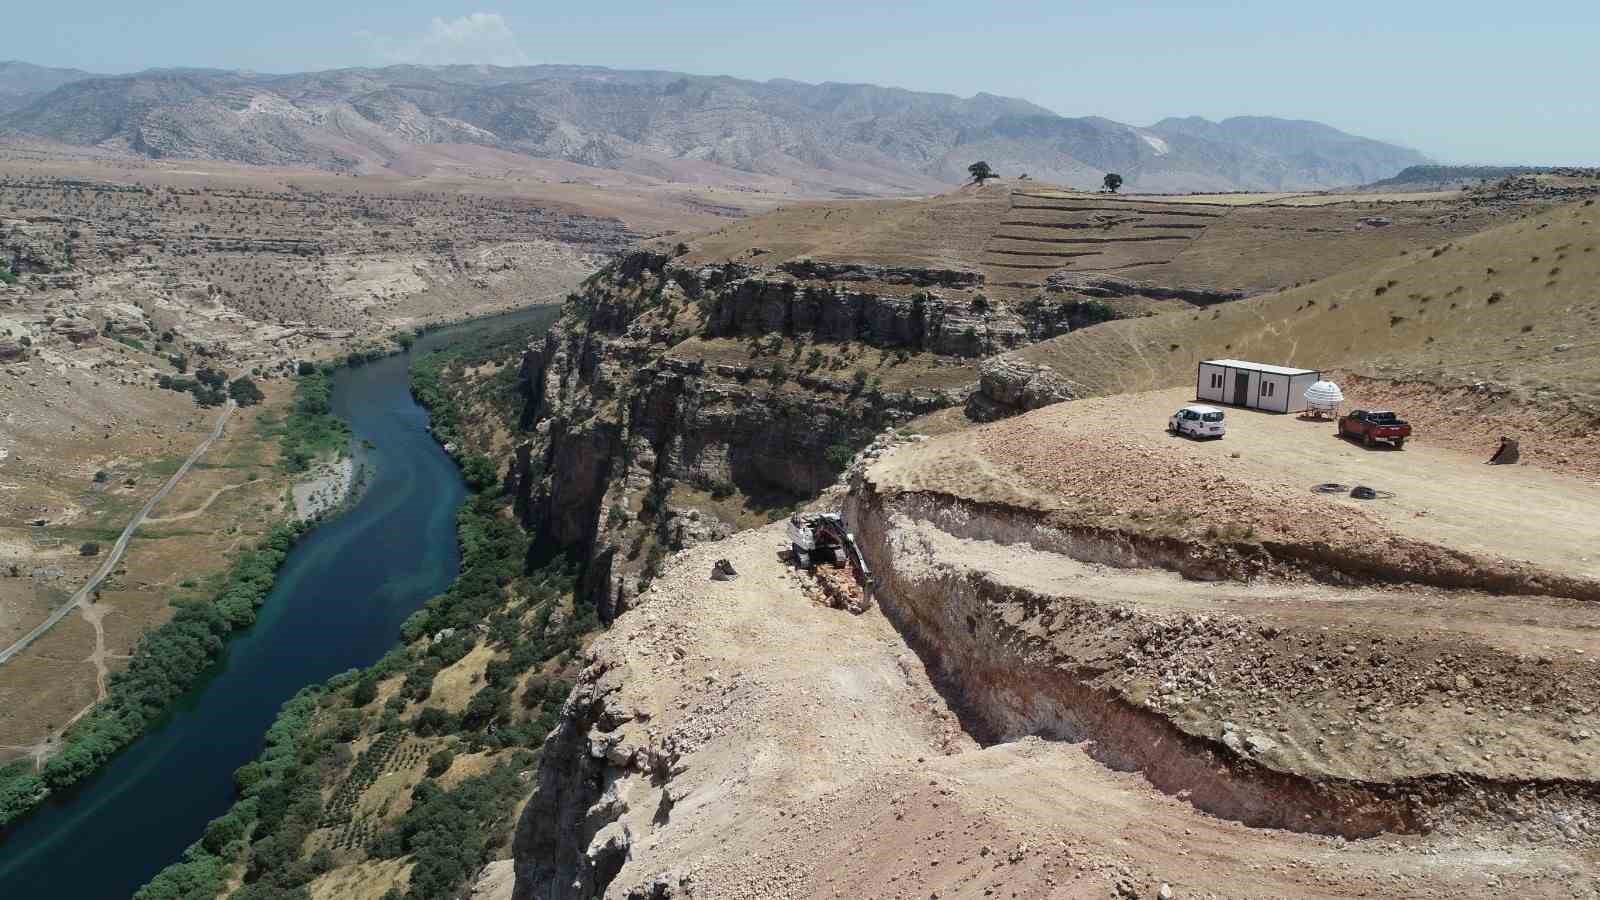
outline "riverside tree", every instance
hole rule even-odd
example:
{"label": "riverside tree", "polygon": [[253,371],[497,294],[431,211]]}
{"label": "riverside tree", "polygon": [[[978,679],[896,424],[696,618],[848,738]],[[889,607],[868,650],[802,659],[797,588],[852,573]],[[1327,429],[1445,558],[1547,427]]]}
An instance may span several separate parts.
{"label": "riverside tree", "polygon": [[968,167],[968,171],[972,179],[972,182],[981,186],[986,180],[999,177],[986,161],[979,161],[972,164]]}
{"label": "riverside tree", "polygon": [[1120,174],[1114,173],[1108,173],[1104,176],[1103,183],[1104,188],[1107,192],[1116,193],[1122,185],[1124,180]]}

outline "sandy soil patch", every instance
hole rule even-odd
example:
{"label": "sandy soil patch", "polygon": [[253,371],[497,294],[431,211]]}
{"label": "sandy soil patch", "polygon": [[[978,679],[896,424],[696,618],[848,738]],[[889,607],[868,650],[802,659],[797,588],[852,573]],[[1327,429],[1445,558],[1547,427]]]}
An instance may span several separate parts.
{"label": "sandy soil patch", "polygon": [[412,862],[405,858],[370,861],[336,868],[312,882],[308,889],[313,900],[379,900],[391,887],[403,890],[408,882]]}
{"label": "sandy soil patch", "polygon": [[355,479],[356,463],[354,459],[347,456],[336,461],[319,463],[313,467],[308,477],[294,484],[292,491],[296,515],[301,519],[309,519],[337,509],[348,497]]}

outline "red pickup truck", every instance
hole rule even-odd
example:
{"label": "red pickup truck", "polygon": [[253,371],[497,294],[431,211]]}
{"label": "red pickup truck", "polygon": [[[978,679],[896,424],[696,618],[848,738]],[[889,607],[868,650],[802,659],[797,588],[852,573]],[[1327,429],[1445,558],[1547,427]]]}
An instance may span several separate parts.
{"label": "red pickup truck", "polygon": [[1381,441],[1390,443],[1396,450],[1401,449],[1412,433],[1411,426],[1392,412],[1385,410],[1354,410],[1338,419],[1338,433],[1340,437],[1359,438],[1365,446],[1370,447]]}

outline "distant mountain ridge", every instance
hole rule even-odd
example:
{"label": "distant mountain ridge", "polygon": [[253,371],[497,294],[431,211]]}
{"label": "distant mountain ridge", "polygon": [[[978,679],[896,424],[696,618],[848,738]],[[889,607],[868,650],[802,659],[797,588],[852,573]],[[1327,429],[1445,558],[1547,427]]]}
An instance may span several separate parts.
{"label": "distant mountain ridge", "polygon": [[782,178],[803,189],[844,194],[926,192],[962,182],[969,163],[984,158],[1000,172],[1084,187],[1097,186],[1105,171],[1122,173],[1130,191],[1307,190],[1373,182],[1428,160],[1415,151],[1341,132],[1320,123],[1267,118],[1168,119],[1144,129],[1097,117],[1068,118],[1024,100],[979,93],[969,98],[860,84],[815,84],[574,66],[396,66],[275,75],[209,70],[156,70],[108,77],[12,63],[0,65],[0,97],[15,98],[0,109],[0,130],[154,157],[196,158],[359,171],[414,162],[419,152],[464,147],[574,163],[654,178],[734,183]]}
{"label": "distant mountain ridge", "polygon": [[0,115],[20,108],[63,85],[99,76],[82,70],[45,67],[18,61],[0,61]]}

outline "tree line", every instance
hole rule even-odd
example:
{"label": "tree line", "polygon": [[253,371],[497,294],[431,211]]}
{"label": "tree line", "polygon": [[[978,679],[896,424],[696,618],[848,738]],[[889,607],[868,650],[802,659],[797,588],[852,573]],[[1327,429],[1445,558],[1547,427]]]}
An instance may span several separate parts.
{"label": "tree line", "polygon": [[98,769],[137,738],[219,658],[229,633],[254,623],[255,613],[273,587],[277,570],[306,526],[300,523],[284,523],[273,530],[256,547],[241,554],[229,571],[223,587],[212,599],[179,603],[172,619],[145,634],[136,646],[127,668],[110,676],[106,698],[64,733],[61,749],[36,773],[29,762],[0,769],[0,827],[35,809],[50,794],[71,786]]}

